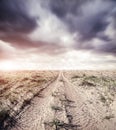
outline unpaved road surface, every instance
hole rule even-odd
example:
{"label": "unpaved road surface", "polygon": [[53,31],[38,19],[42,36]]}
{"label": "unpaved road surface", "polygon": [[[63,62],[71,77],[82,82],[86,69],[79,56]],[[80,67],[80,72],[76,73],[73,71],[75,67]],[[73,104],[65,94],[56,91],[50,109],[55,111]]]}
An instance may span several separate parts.
{"label": "unpaved road surface", "polygon": [[108,120],[104,120],[105,115],[107,110],[98,102],[96,104],[94,100],[93,99],[92,103],[88,102],[88,95],[79,87],[74,85],[66,78],[62,72],[60,72],[56,80],[53,82],[45,89],[41,92],[40,96],[34,98],[31,103],[28,109],[24,109],[26,110],[21,114],[19,119],[18,120],[18,124],[11,130],[116,130],[116,121]]}

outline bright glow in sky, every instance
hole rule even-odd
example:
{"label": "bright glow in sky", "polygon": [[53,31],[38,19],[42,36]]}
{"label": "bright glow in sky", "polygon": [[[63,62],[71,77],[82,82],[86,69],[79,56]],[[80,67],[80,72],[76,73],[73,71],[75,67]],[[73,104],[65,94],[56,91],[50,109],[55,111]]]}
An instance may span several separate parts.
{"label": "bright glow in sky", "polygon": [[[55,56],[54,57],[46,54],[42,54],[37,56],[36,54],[30,55],[29,54],[29,58],[25,57],[21,58],[18,58],[12,61],[13,60],[7,60],[0,62],[0,70],[7,70],[5,71],[14,70],[59,70],[57,69],[61,70],[65,69],[66,70],[74,69],[74,70],[78,69],[79,70],[100,70],[111,69],[115,69],[115,57],[114,57],[111,55],[107,56],[103,55],[102,56],[97,54],[91,54],[91,52],[79,51],[71,50],[73,51],[66,52],[66,53]],[[110,60],[112,63],[114,60],[114,63],[110,64]]]}
{"label": "bright glow in sky", "polygon": [[17,64],[12,62],[13,61],[2,61],[4,62],[0,62],[0,70],[7,71],[14,70],[18,70],[19,68]]}

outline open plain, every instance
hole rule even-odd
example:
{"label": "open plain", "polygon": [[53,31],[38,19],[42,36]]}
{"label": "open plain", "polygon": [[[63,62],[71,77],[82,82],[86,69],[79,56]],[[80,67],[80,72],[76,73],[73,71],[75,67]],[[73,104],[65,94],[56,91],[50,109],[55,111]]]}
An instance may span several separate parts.
{"label": "open plain", "polygon": [[116,130],[116,71],[20,71],[18,72],[0,72],[0,130]]}

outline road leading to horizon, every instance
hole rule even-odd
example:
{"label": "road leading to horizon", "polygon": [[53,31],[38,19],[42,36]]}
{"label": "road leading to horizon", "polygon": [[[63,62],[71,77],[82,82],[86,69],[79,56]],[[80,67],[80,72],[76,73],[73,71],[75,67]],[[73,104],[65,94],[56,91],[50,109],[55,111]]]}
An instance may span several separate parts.
{"label": "road leading to horizon", "polygon": [[100,103],[96,103],[94,99],[92,103],[91,104],[88,100],[88,95],[79,87],[73,84],[66,78],[64,73],[60,72],[55,81],[54,81],[47,86],[45,90],[44,88],[39,95],[33,99],[29,107],[23,111],[18,120],[18,125],[15,127],[11,129],[14,130],[116,130],[116,125],[106,120],[104,120],[104,117],[106,113],[105,109],[103,109]]}

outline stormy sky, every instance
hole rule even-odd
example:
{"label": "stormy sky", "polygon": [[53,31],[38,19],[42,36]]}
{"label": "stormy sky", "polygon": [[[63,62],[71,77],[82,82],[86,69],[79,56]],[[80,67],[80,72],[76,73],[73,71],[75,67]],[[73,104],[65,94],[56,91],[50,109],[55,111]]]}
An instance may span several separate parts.
{"label": "stormy sky", "polygon": [[116,0],[6,0],[0,0],[0,69],[8,65],[18,69],[116,69],[116,7]]}

